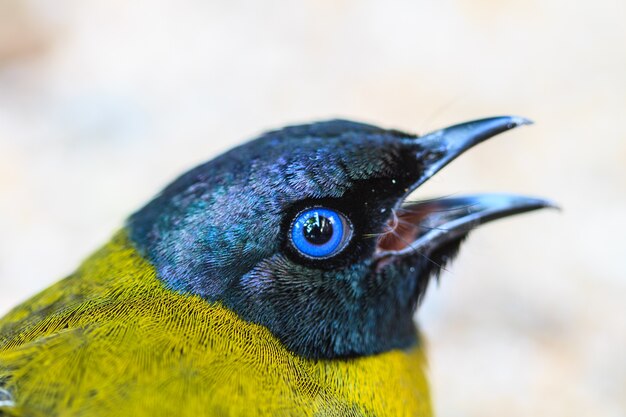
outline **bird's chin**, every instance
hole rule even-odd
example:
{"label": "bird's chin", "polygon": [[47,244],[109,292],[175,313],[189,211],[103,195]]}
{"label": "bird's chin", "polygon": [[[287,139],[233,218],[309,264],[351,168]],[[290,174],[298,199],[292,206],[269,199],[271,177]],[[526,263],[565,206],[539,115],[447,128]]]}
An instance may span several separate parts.
{"label": "bird's chin", "polygon": [[392,216],[383,227],[383,231],[378,240],[374,257],[379,268],[398,261],[409,262],[417,256],[427,259],[433,254],[460,240],[476,227],[496,219],[548,207],[557,208],[555,204],[547,200],[511,194],[478,194],[463,196],[442,198],[412,202],[405,202],[392,211]]}

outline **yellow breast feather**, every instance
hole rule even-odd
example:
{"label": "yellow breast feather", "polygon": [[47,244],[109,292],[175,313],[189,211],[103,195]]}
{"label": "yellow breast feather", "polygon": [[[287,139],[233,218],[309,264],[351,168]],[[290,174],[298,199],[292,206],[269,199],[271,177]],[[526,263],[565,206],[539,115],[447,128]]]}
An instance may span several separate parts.
{"label": "yellow breast feather", "polygon": [[124,232],[120,232],[104,247],[85,262],[77,272],[16,308],[0,322],[0,381],[14,397],[15,407],[0,408],[0,415],[27,416],[159,416],[431,416],[423,353],[418,347],[407,351],[396,350],[373,356],[344,360],[306,360],[288,351],[265,327],[243,321],[236,314],[219,304],[212,304],[199,297],[176,293],[168,289],[156,278],[155,271],[133,248]]}

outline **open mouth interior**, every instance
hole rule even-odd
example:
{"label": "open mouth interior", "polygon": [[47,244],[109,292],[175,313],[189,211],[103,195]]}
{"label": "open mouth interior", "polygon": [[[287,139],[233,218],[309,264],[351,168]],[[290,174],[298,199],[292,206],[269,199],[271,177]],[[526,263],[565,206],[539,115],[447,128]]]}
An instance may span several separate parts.
{"label": "open mouth interior", "polygon": [[415,242],[431,231],[446,232],[446,222],[451,219],[460,217],[471,212],[471,205],[447,206],[444,199],[434,199],[415,202],[405,203],[400,207],[393,210],[393,215],[386,223],[377,243],[377,252],[399,252],[412,249]]}
{"label": "open mouth interior", "polygon": [[406,202],[398,208],[393,210],[393,214],[384,227],[382,233],[378,238],[376,254],[398,254],[412,252],[419,250],[431,250],[442,244],[463,236],[479,225],[504,217],[547,207],[558,208],[555,204],[547,200],[510,194],[476,194],[464,196],[447,197],[415,202]]}
{"label": "open mouth interior", "polygon": [[423,230],[421,225],[423,220],[428,216],[429,212],[418,205],[414,204],[412,205],[405,205],[397,209],[394,209],[392,217],[388,220],[381,235],[378,239],[377,246],[377,252],[400,251],[409,247],[419,236]]}

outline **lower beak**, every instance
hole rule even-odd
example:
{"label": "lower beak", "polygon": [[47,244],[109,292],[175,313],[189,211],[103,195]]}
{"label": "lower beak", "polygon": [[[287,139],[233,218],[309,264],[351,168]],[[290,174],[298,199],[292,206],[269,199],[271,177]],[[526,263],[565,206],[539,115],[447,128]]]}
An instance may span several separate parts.
{"label": "lower beak", "polygon": [[397,210],[395,218],[390,222],[388,232],[384,234],[379,243],[379,255],[399,255],[416,251],[426,254],[447,243],[465,236],[473,229],[482,224],[505,217],[544,208],[559,208],[552,202],[544,199],[508,194],[479,194],[459,197],[443,198],[408,204]]}

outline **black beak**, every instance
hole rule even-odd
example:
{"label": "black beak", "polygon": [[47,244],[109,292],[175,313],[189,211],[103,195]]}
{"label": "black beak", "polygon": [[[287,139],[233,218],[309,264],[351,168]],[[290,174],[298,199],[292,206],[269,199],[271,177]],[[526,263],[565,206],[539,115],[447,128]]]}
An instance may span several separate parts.
{"label": "black beak", "polygon": [[420,220],[416,225],[415,239],[407,249],[412,251],[417,250],[423,253],[427,253],[453,240],[463,237],[475,228],[482,224],[505,217],[544,208],[560,208],[554,203],[545,199],[509,194],[479,194],[457,197],[436,199],[422,202],[412,203],[403,207],[402,213],[421,213]]}
{"label": "black beak", "polygon": [[[458,197],[444,198],[405,204],[395,212],[395,217],[388,225],[388,233],[379,241],[378,250],[380,256],[409,254],[418,251],[423,254],[428,253],[450,241],[461,238],[478,225],[507,216],[544,208],[558,208],[555,204],[547,200],[537,198],[505,194],[483,194]],[[451,161],[470,148],[498,134],[522,125],[532,124],[529,120],[511,116],[503,116],[473,121],[442,129],[418,138],[406,140],[422,169],[419,177],[408,191],[416,189]]]}
{"label": "black beak", "polygon": [[532,124],[530,120],[514,116],[501,116],[467,122],[442,129],[414,139],[407,140],[408,144],[415,149],[418,162],[424,166],[420,178],[413,183],[411,191],[418,187],[449,163],[467,150],[484,141],[499,134],[520,126]]}

